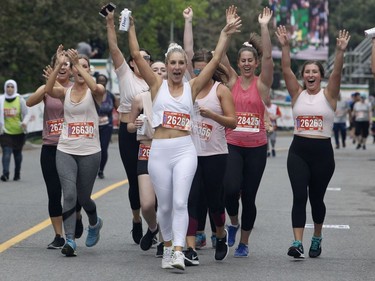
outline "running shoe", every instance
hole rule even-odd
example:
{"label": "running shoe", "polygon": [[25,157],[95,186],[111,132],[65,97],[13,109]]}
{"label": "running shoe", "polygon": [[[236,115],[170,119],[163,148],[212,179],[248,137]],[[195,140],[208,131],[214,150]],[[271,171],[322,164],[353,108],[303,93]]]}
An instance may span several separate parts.
{"label": "running shoe", "polygon": [[16,173],[13,178],[14,181],[16,181],[20,180],[20,174],[18,173]]}
{"label": "running shoe", "polygon": [[301,241],[296,240],[292,243],[291,247],[288,250],[288,255],[293,257],[296,258],[305,258],[304,253],[304,249]]}
{"label": "running shoe", "polygon": [[82,236],[84,229],[82,221],[82,217],[80,217],[80,218],[76,220],[75,233],[75,238],[78,239]]}
{"label": "running shoe", "polygon": [[103,171],[99,171],[98,174],[99,179],[104,179],[104,175]]}
{"label": "running shoe", "polygon": [[182,270],[185,270],[185,259],[184,255],[182,251],[174,251],[174,252],[171,259],[170,265],[174,268]]}
{"label": "running shoe", "polygon": [[9,180],[9,174],[3,174],[0,179],[5,182]]}
{"label": "running shoe", "polygon": [[155,257],[160,258],[164,257],[163,256],[164,242],[160,242],[157,246],[156,249],[157,247],[157,251]]}
{"label": "running shoe", "polygon": [[311,242],[311,246],[309,250],[309,257],[314,258],[320,256],[322,250],[321,247],[322,237],[317,237],[313,236]]}
{"label": "running shoe", "polygon": [[199,265],[199,259],[197,253],[193,248],[189,247],[186,251],[184,251],[185,258],[185,262],[184,260],[186,266],[194,266]]}
{"label": "running shoe", "polygon": [[199,249],[205,246],[206,246],[206,234],[204,233],[197,233],[196,236],[196,248]]}
{"label": "running shoe", "polygon": [[87,247],[91,247],[95,246],[98,242],[100,238],[100,231],[102,227],[103,223],[103,220],[99,217],[96,225],[94,226],[90,226],[89,224],[88,230],[88,234],[86,239],[86,243],[85,243]]}
{"label": "running shoe", "polygon": [[237,234],[237,232],[240,227],[240,225],[236,226],[231,225],[227,225],[228,237],[228,246],[231,247],[235,244],[236,232]]}
{"label": "running shoe", "polygon": [[164,269],[171,269],[174,267],[171,264],[172,256],[174,252],[172,246],[170,247],[165,247],[164,245],[162,260],[162,266],[160,266]]}
{"label": "running shoe", "polygon": [[224,260],[227,256],[229,252],[228,241],[228,234],[227,230],[225,230],[226,234],[224,238],[217,238],[216,241],[215,260]]}
{"label": "running shoe", "polygon": [[134,222],[133,220],[133,228],[131,232],[132,232],[132,237],[135,243],[138,244],[139,244],[141,239],[143,236],[142,221],[140,222]]}
{"label": "running shoe", "polygon": [[211,237],[212,248],[216,248],[217,240],[216,234],[215,236],[214,233]]}
{"label": "running shoe", "polygon": [[154,241],[155,236],[158,232],[158,229],[157,229],[153,232],[149,229],[148,229],[145,235],[141,238],[140,242],[140,246],[142,250],[146,251],[150,249],[153,244],[153,239]]}
{"label": "running shoe", "polygon": [[66,242],[61,251],[62,254],[68,257],[70,257],[77,256],[76,249],[76,244],[74,240],[70,239],[66,239]]}
{"label": "running shoe", "polygon": [[47,247],[47,249],[60,249],[64,246],[65,242],[65,239],[58,234],[57,234],[54,239]]}
{"label": "running shoe", "polygon": [[248,257],[249,253],[248,246],[242,243],[239,243],[238,247],[235,250],[234,257],[239,258],[243,258]]}

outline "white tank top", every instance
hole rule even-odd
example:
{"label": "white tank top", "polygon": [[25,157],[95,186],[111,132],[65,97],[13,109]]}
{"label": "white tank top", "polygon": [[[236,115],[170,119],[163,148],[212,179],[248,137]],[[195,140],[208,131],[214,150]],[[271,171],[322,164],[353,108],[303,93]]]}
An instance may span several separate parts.
{"label": "white tank top", "polygon": [[185,82],[183,85],[183,92],[181,96],[175,98],[170,94],[167,80],[163,80],[162,84],[153,102],[153,118],[152,123],[154,128],[169,122],[169,120],[165,120],[171,115],[166,116],[166,112],[170,112],[174,114],[178,117],[173,120],[173,123],[178,122],[182,119],[184,123],[181,125],[185,125],[186,118],[180,118],[179,114],[189,115],[189,121],[193,111],[193,106],[191,88],[189,82]]}
{"label": "white tank top", "polygon": [[225,135],[225,127],[221,125],[215,121],[209,118],[204,117],[199,114],[199,107],[203,107],[207,108],[211,110],[215,113],[219,115],[224,115],[221,105],[220,101],[217,95],[217,89],[221,82],[215,82],[206,96],[200,99],[197,98],[194,104],[194,108],[196,112],[194,116],[192,134],[193,140],[196,147],[197,152],[198,156],[207,156],[221,154],[227,154],[228,150],[227,143]]}
{"label": "white tank top", "polygon": [[77,103],[71,102],[71,92],[72,86],[66,92],[64,103],[64,122],[57,149],[65,153],[84,156],[94,154],[101,151],[99,135],[99,117],[96,109],[95,102],[90,90],[88,89],[85,95],[81,101]]}
{"label": "white tank top", "polygon": [[309,95],[306,90],[303,90],[298,97],[293,107],[294,129],[294,134],[302,136],[307,135],[319,136],[324,137],[330,138],[332,133],[333,124],[334,118],[334,111],[326,98],[322,88],[316,95]]}

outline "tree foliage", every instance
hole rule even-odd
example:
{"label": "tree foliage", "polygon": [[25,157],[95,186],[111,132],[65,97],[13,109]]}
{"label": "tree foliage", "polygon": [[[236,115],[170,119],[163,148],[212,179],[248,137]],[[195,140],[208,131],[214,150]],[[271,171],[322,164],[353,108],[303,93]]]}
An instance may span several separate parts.
{"label": "tree foliage", "polygon": [[[50,61],[50,57],[55,53],[57,46],[61,43],[67,48],[74,48],[79,41],[87,41],[102,48],[103,59],[108,57],[105,19],[98,15],[99,10],[107,1],[99,0],[71,1],[31,0],[27,1],[11,0],[2,0],[2,8],[0,12],[0,59],[1,63],[0,74],[0,83],[12,78],[18,82],[20,93],[34,91],[43,81],[42,70]],[[211,49],[215,47],[220,31],[225,23],[225,8],[232,4],[238,6],[238,12],[243,21],[242,33],[234,36],[227,54],[234,63],[236,59],[236,52],[241,44],[248,39],[249,33],[254,31],[259,33],[259,26],[257,18],[263,6],[268,5],[268,0],[134,0],[124,1],[111,0],[117,5],[116,16],[120,15],[121,10],[126,7],[132,10],[136,23],[138,38],[141,46],[150,50],[154,57],[162,59],[169,44],[172,40],[182,45],[184,20],[182,14],[183,9],[188,6],[192,6],[194,13],[193,21],[195,49],[204,48]],[[344,6],[340,0],[329,0],[330,18],[329,17],[330,50],[333,50],[338,28],[347,28],[351,33],[352,37],[349,48],[354,48],[363,38],[363,30],[374,26],[372,13],[375,9],[375,2],[363,0],[346,1]],[[118,32],[118,43],[125,56],[129,54],[126,33]]]}

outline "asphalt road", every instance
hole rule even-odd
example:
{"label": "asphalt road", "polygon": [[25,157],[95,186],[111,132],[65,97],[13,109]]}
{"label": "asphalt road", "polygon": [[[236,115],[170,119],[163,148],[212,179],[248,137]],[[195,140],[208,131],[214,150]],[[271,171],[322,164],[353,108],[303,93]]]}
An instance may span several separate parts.
{"label": "asphalt road", "polygon": [[[280,134],[277,140],[277,156],[268,159],[266,168],[257,197],[258,216],[250,240],[250,254],[248,258],[237,259],[233,257],[234,248],[231,248],[228,258],[222,262],[213,261],[214,250],[208,245],[198,252],[201,264],[196,267],[188,267],[185,271],[160,269],[161,259],[154,258],[156,247],[144,253],[131,239],[131,214],[128,200],[126,175],[119,156],[117,141],[115,136],[109,150],[109,162],[106,168],[105,179],[96,181],[94,191],[99,215],[104,219],[100,242],[94,248],[88,248],[84,245],[86,233],[77,242],[77,257],[69,258],[62,255],[59,250],[47,250],[46,245],[53,240],[53,231],[48,219],[46,189],[43,181],[39,163],[40,147],[28,144],[25,150],[20,182],[0,182],[0,280],[12,281],[17,280],[38,281],[43,280],[188,280],[251,280],[255,281],[280,280],[341,280],[375,280],[375,180],[375,145],[368,140],[367,150],[356,150],[354,145],[350,144],[344,149],[335,150],[336,170],[326,195],[327,213],[323,235],[323,251],[321,257],[316,259],[295,260],[285,255],[292,240],[292,235],[290,214],[292,201],[291,190],[286,168],[287,150],[291,141],[291,135]],[[312,229],[307,227],[304,240],[305,250],[309,248]],[[312,223],[309,206],[307,225]],[[87,227],[87,216],[83,214],[84,223]],[[206,235],[210,236],[208,226]]]}

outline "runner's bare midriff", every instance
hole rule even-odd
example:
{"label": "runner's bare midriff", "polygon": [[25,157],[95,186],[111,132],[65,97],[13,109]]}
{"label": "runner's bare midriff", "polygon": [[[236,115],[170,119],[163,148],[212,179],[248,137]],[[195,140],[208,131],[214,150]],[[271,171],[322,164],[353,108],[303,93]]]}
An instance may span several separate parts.
{"label": "runner's bare midriff", "polygon": [[165,139],[181,137],[190,135],[190,132],[188,131],[179,130],[177,129],[165,128],[161,126],[160,126],[155,129],[153,140],[154,139]]}

